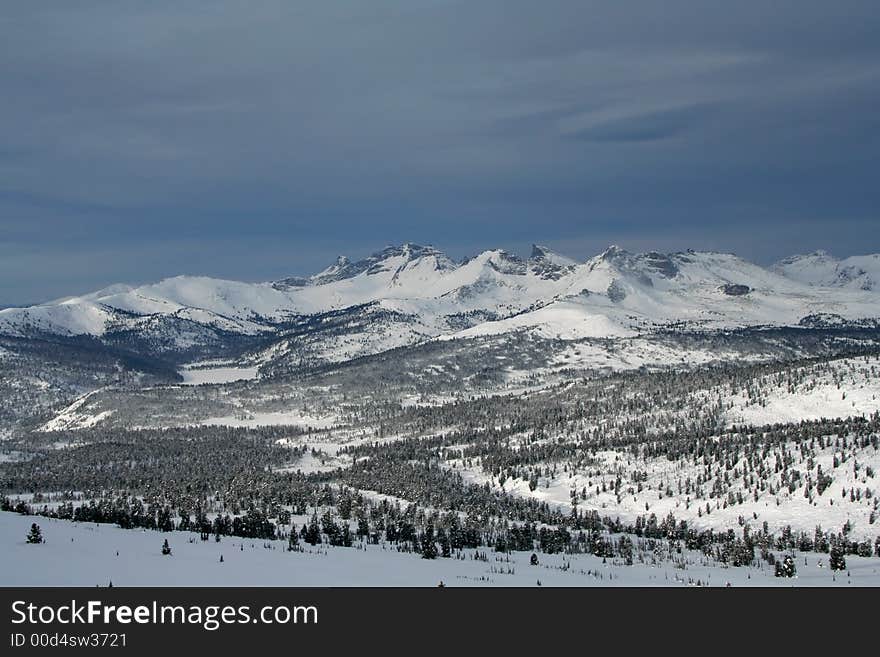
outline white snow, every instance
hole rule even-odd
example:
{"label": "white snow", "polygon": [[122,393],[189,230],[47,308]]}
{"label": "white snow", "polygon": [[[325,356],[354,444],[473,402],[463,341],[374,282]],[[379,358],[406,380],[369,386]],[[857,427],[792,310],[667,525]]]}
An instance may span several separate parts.
{"label": "white snow", "polygon": [[258,376],[258,366],[246,367],[217,365],[213,366],[209,363],[199,363],[185,366],[178,373],[183,377],[183,385],[219,384],[245,380],[255,380]]}
{"label": "white snow", "polygon": [[[368,545],[363,549],[304,545],[304,552],[287,552],[285,542],[226,537],[219,543],[199,540],[198,534],[183,532],[162,533],[153,531],[119,529],[114,526],[72,522],[0,512],[0,586],[124,586],[376,586],[435,587],[442,581],[447,587],[530,586],[611,586],[694,586],[698,580],[706,586],[880,586],[880,559],[846,556],[848,573],[829,571],[827,555],[808,553],[796,555],[798,575],[795,579],[775,578],[768,564],[750,567],[723,567],[694,552],[684,551],[681,568],[668,561],[627,566],[614,559],[603,564],[601,558],[590,555],[539,555],[539,566],[529,566],[529,553],[517,552],[505,557],[486,550],[488,561],[474,560],[474,550],[463,550],[464,559],[421,559],[418,554],[402,553],[387,545]],[[45,544],[28,545],[24,539],[33,521],[40,525]],[[164,557],[159,550],[167,537],[173,553]]]}
{"label": "white snow", "polygon": [[262,426],[285,425],[304,427],[311,427],[315,429],[324,429],[332,427],[338,422],[338,418],[332,415],[317,417],[296,410],[272,412],[262,412],[242,410],[238,415],[218,417],[212,417],[204,420],[199,424],[206,425],[221,425],[237,427],[257,427]]}
{"label": "white snow", "polygon": [[[746,493],[743,503],[727,506],[722,499],[710,499],[711,513],[705,513],[707,499],[694,500],[692,495],[675,494],[677,482],[689,478],[694,482],[702,470],[699,466],[683,467],[664,458],[638,459],[623,451],[607,451],[598,455],[605,464],[590,466],[605,473],[594,477],[585,472],[558,472],[556,476],[540,477],[538,486],[533,492],[525,479],[506,480],[502,490],[513,495],[535,499],[569,510],[572,490],[587,489],[588,498],[578,504],[581,511],[597,510],[600,515],[632,522],[639,516],[654,514],[661,520],[672,512],[678,520],[686,520],[691,527],[720,531],[739,527],[739,518],[744,518],[756,532],[766,520],[771,532],[778,533],[788,525],[796,532],[803,531],[811,536],[817,526],[837,533],[849,521],[853,527],[852,537],[873,542],[880,533],[880,526],[869,521],[873,500],[865,498],[853,503],[841,491],[873,485],[873,480],[864,478],[864,465],[880,470],[880,456],[870,448],[860,455],[858,461],[862,463],[861,475],[854,474],[851,467],[833,468],[833,451],[826,451],[815,462],[834,477],[832,485],[820,496],[809,499],[804,496],[804,486],[800,485],[793,493],[781,488],[776,494],[762,493],[756,501]],[[634,471],[648,473],[641,492],[628,482],[619,503],[612,488],[607,491],[595,492],[602,483],[612,484],[618,471],[626,482]],[[455,463],[464,480],[482,485],[488,482],[499,489],[497,480],[483,472],[477,465],[466,469],[460,461]],[[669,496],[657,489],[661,486],[673,488],[673,495]]]}
{"label": "white snow", "polygon": [[758,426],[776,423],[799,422],[803,420],[818,420],[824,418],[843,418],[855,416],[865,416],[880,411],[880,381],[875,378],[866,386],[852,388],[848,387],[842,390],[827,382],[819,383],[815,388],[798,390],[791,392],[777,390],[771,393],[760,403],[749,402],[744,393],[728,399],[733,406],[725,412],[725,419],[731,424],[750,424]]}
{"label": "white snow", "polygon": [[562,302],[557,302],[529,313],[520,314],[510,318],[496,321],[485,322],[469,329],[447,336],[440,339],[463,338],[500,334],[524,328],[534,329],[535,333],[543,337],[573,340],[594,337],[622,337],[635,335],[635,332],[616,323],[605,315],[593,313],[582,303],[573,300]]}
{"label": "white snow", "polygon": [[96,425],[113,414],[114,410],[107,410],[95,414],[82,411],[88,399],[105,389],[103,388],[84,394],[68,406],[55,417],[40,427],[38,431],[49,432],[88,428]]}
{"label": "white snow", "polygon": [[876,289],[880,283],[880,254],[853,256],[840,261],[824,251],[817,251],[811,254],[794,256],[780,261],[774,265],[774,270],[789,278],[814,286],[821,286],[868,290]]}

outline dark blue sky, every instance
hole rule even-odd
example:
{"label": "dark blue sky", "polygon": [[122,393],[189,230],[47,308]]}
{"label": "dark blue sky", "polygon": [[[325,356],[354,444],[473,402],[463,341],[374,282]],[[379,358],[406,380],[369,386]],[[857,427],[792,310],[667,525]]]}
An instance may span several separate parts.
{"label": "dark blue sky", "polygon": [[613,242],[633,250],[720,249],[766,263],[788,254],[824,248],[838,255],[879,251],[880,9],[875,1],[754,0],[486,1],[398,0],[391,2],[65,2],[12,3],[0,10],[0,305],[42,300],[118,282],[139,282],[184,273],[262,280],[316,271],[341,252],[356,257],[403,240],[434,244],[457,258],[494,246],[524,253],[531,242],[543,242],[573,257],[586,258]]}

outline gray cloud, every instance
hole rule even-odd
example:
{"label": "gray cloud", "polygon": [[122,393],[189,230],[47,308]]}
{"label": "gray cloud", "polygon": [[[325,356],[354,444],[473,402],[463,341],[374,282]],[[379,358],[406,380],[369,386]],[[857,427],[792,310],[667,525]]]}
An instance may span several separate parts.
{"label": "gray cloud", "polygon": [[[0,254],[0,304],[64,294],[64,287],[192,272],[247,278],[307,271],[314,261],[410,238],[459,250],[525,245],[531,238],[574,248],[603,240],[644,244],[652,236],[680,249],[740,240],[742,254],[767,259],[800,248],[880,250],[876,218],[877,107],[880,103],[880,15],[874,2],[746,1],[689,0],[608,2],[492,0],[479,3],[427,0],[364,3],[102,2],[21,3],[0,16],[4,55],[0,60]],[[269,245],[274,256],[244,258],[238,251]]]}
{"label": "gray cloud", "polygon": [[600,122],[571,135],[576,138],[591,141],[629,142],[653,141],[674,137],[695,126],[712,114],[712,106],[698,103],[681,107],[639,114],[632,116]]}

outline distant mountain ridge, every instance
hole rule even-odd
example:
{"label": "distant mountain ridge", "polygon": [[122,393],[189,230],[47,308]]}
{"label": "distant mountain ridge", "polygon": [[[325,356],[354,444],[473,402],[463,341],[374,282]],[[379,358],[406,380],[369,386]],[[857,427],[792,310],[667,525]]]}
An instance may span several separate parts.
{"label": "distant mountain ridge", "polygon": [[773,270],[787,277],[810,285],[819,286],[854,288],[865,290],[875,290],[880,282],[880,253],[862,256],[854,256],[839,260],[822,250],[810,254],[793,256],[779,261],[773,266]]}
{"label": "distant mountain ridge", "polygon": [[666,254],[658,252],[631,253],[615,245],[582,263],[535,244],[527,260],[499,249],[485,251],[458,263],[435,247],[408,243],[387,247],[357,262],[342,256],[324,270],[313,275],[254,284],[195,276],[180,276],[141,286],[116,285],[88,294],[23,308],[0,310],[0,335],[20,337],[87,335],[146,354],[163,354],[182,359],[224,352],[224,344],[255,351],[265,358],[294,353],[299,358],[335,362],[429,340],[523,331],[556,338],[616,337],[682,325],[707,330],[754,326],[799,326],[808,317],[836,318],[841,322],[880,318],[880,254],[838,260],[823,252],[787,258],[766,269],[731,254],[689,251]]}

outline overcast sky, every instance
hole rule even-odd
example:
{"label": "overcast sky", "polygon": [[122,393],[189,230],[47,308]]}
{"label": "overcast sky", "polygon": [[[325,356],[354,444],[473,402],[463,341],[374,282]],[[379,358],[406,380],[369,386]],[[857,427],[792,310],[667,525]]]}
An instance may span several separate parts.
{"label": "overcast sky", "polygon": [[184,273],[262,281],[321,269],[340,252],[357,258],[393,242],[431,243],[457,258],[495,246],[526,254],[531,241],[542,243],[584,259],[614,242],[632,250],[718,249],[765,263],[788,254],[824,248],[840,256],[880,251],[880,37],[880,8],[875,0],[782,0],[450,1],[439,0],[280,2],[97,2],[67,1],[6,3],[0,11],[0,305],[39,301],[120,281],[136,283]]}

